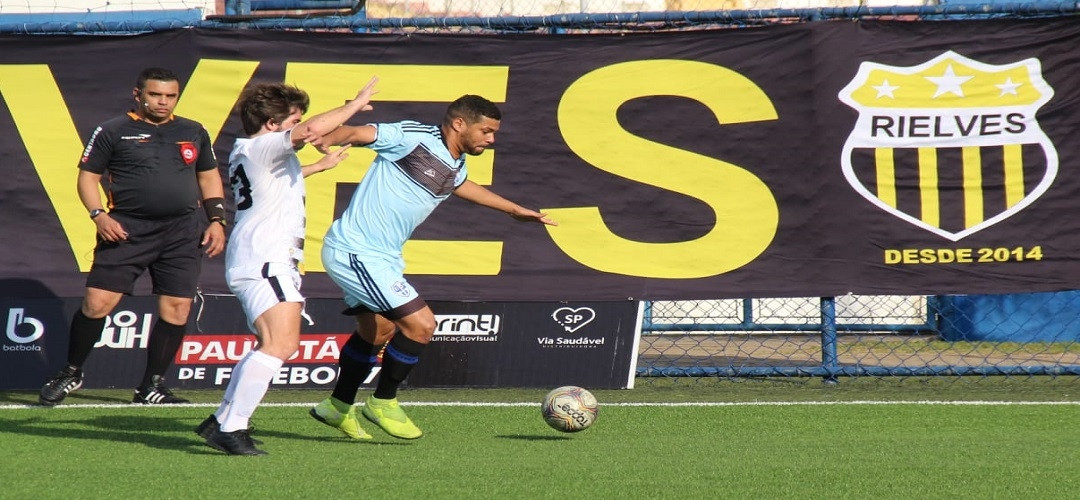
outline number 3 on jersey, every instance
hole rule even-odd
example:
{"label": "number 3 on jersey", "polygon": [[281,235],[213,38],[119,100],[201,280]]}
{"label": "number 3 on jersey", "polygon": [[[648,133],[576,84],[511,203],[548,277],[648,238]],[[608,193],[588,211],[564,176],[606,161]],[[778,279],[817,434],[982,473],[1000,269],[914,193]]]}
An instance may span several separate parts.
{"label": "number 3 on jersey", "polygon": [[245,173],[243,164],[237,164],[231,168],[230,183],[238,211],[247,209],[252,206],[251,191],[251,185]]}

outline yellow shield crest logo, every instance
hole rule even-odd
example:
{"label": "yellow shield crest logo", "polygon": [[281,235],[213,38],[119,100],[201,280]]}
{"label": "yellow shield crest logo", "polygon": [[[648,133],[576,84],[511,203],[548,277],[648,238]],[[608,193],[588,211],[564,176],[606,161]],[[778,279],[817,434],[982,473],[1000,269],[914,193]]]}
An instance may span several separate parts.
{"label": "yellow shield crest logo", "polygon": [[1043,79],[1039,59],[1031,58],[1004,65],[987,64],[948,51],[924,63],[906,68],[863,61],[856,76],[837,94],[840,100],[860,113],[856,123],[843,148],[841,163],[846,180],[861,196],[892,215],[954,242],[991,226],[1026,208],[1050,187],[1058,171],[1057,151],[1037,122],[1036,113],[1053,95],[1053,90]]}

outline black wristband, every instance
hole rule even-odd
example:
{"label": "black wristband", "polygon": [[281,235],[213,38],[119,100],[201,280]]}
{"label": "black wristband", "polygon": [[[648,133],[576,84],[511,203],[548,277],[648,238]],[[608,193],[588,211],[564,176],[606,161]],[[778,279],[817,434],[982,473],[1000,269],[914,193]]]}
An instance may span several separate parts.
{"label": "black wristband", "polygon": [[214,198],[207,198],[202,201],[203,207],[207,217],[211,221],[220,220],[224,221],[226,216],[225,199],[221,197],[216,197]]}

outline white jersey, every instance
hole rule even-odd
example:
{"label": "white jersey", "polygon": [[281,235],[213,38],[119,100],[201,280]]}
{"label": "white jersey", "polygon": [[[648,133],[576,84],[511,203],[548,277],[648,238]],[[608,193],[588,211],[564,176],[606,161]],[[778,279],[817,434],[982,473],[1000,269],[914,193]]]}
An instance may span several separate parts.
{"label": "white jersey", "polygon": [[291,131],[265,133],[253,138],[238,138],[229,157],[229,178],[237,210],[233,228],[226,250],[226,269],[231,273],[246,274],[259,271],[267,263],[284,264],[297,267],[302,260],[305,234],[305,189],[302,170],[291,141]]}

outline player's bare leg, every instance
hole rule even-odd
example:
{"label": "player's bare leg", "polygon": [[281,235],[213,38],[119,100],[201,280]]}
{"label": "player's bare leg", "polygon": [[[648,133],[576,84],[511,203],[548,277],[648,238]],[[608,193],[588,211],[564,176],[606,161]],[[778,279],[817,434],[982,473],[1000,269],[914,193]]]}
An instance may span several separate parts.
{"label": "player's bare leg", "polygon": [[254,323],[259,341],[259,348],[250,352],[234,367],[223,401],[213,418],[220,424],[217,430],[206,437],[207,444],[227,453],[237,455],[256,455],[266,453],[256,448],[249,434],[249,419],[264,396],[272,380],[286,360],[295,353],[299,345],[302,304],[297,302],[282,302],[272,307],[260,315]]}

